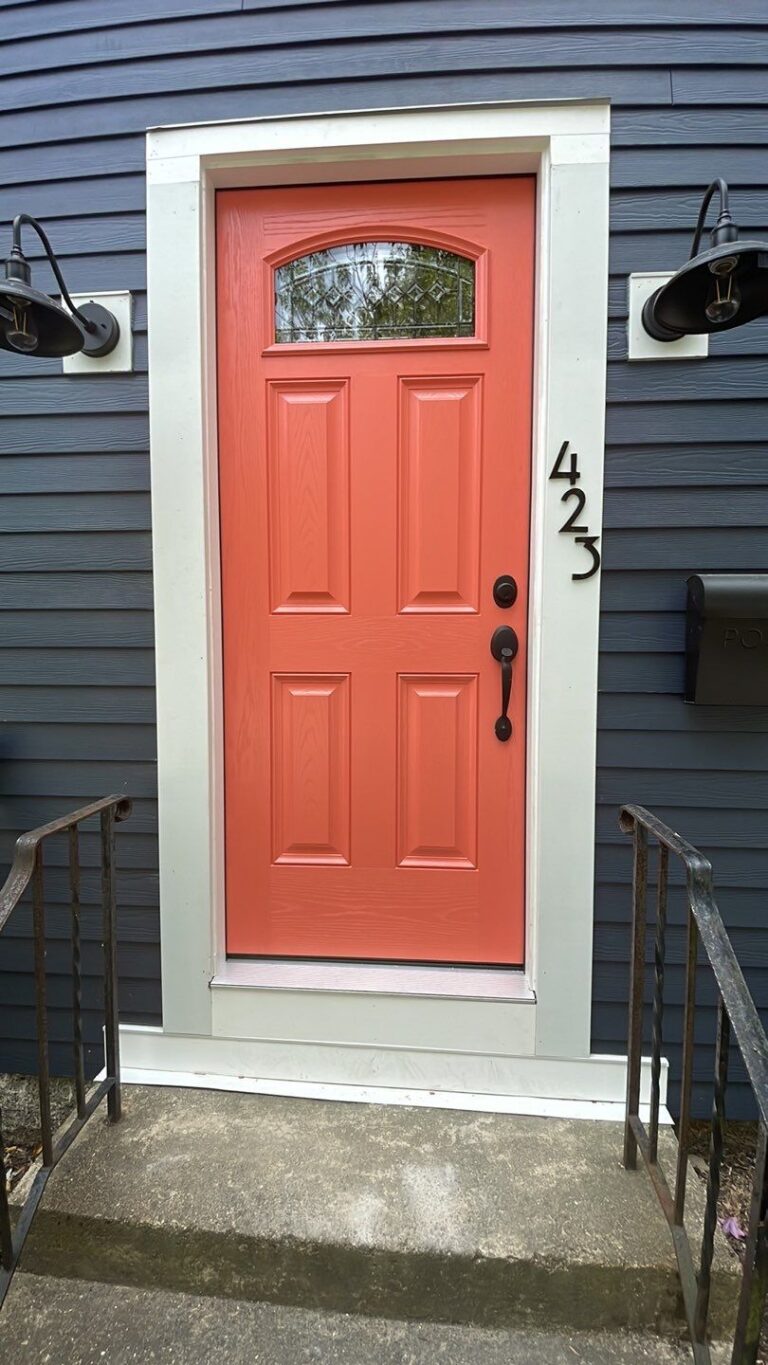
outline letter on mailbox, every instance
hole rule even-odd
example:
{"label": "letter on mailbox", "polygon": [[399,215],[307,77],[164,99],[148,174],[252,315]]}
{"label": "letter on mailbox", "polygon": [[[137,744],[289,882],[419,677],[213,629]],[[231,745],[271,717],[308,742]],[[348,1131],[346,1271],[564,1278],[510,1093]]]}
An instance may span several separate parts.
{"label": "letter on mailbox", "polygon": [[768,706],[768,574],[734,574],[693,575],[687,580],[688,590],[686,640],[686,702],[704,704]]}

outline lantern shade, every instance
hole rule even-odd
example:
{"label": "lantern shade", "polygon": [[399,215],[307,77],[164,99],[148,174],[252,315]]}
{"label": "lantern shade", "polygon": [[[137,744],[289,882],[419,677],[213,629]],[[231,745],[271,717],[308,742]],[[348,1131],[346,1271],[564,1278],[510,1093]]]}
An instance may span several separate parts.
{"label": "lantern shade", "polygon": [[15,328],[14,313],[21,310],[31,332],[37,336],[37,343],[29,352],[35,356],[46,357],[63,357],[82,351],[84,343],[84,332],[73,317],[51,297],[19,279],[0,280],[0,348],[15,352],[23,352],[24,348],[10,343],[9,337]]}
{"label": "lantern shade", "polygon": [[[29,214],[21,213],[13,219],[11,252],[4,262],[5,278],[0,280],[0,348],[27,355],[46,357],[62,357],[81,352],[94,359],[108,354],[117,346],[120,334],[119,323],[111,312],[92,300],[76,308],[67,289],[61,270],[46,233],[37,220]],[[25,225],[33,229],[40,239],[67,309],[46,294],[32,287],[30,265],[21,247],[21,232]]]}
{"label": "lantern shade", "polygon": [[[736,240],[716,246],[693,257],[664,285],[649,298],[643,310],[643,320],[646,330],[664,340],[676,338],[683,335],[719,332],[744,324],[768,312],[768,243],[746,240]],[[718,279],[727,287],[727,280],[740,296],[739,308],[732,317],[723,321],[709,320],[705,310],[713,295]],[[732,262],[734,266],[723,275],[717,268],[719,264]]]}

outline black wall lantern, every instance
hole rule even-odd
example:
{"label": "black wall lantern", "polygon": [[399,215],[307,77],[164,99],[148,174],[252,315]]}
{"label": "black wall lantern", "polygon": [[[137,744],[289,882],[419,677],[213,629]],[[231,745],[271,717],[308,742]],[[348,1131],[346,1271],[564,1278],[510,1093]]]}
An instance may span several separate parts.
{"label": "black wall lantern", "polygon": [[[30,215],[22,213],[13,220],[11,253],[4,263],[5,278],[0,278],[0,347],[13,352],[44,357],[61,357],[81,352],[90,357],[100,357],[114,350],[120,336],[118,320],[101,305],[89,301],[78,308],[73,304],[48,238],[40,224]],[[31,287],[31,268],[21,248],[21,228],[25,224],[33,228],[42,242],[68,311],[48,295]]]}
{"label": "black wall lantern", "polygon": [[[718,178],[711,183],[703,198],[695,231],[689,260],[671,279],[648,298],[643,308],[642,319],[644,330],[657,341],[675,341],[686,335],[719,332],[748,322],[768,312],[768,242],[739,239],[738,229],[729,212],[728,187],[724,179]],[[720,208],[717,222],[710,235],[711,247],[699,253],[705,217],[715,191],[719,194]]]}

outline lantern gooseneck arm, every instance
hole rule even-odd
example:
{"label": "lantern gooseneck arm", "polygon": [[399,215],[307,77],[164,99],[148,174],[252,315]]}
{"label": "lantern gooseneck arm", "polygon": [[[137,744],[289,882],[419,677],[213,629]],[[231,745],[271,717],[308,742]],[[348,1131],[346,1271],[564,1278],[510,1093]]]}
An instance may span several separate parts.
{"label": "lantern gooseneck arm", "polygon": [[59,265],[47,235],[42,227],[34,217],[26,213],[21,213],[14,218],[12,226],[12,253],[23,256],[21,245],[21,227],[26,224],[34,229],[42,243],[62,295],[70,311],[84,329],[89,333],[93,333],[96,329],[95,324],[83,315],[74,304],[67,288]]}
{"label": "lantern gooseneck arm", "polygon": [[710,203],[715,192],[719,192],[720,202],[720,211],[718,217],[717,227],[725,227],[733,224],[729,209],[729,192],[727,183],[721,177],[717,177],[709,186],[706,191],[700,208],[690,254],[690,260],[698,254],[706,216]]}

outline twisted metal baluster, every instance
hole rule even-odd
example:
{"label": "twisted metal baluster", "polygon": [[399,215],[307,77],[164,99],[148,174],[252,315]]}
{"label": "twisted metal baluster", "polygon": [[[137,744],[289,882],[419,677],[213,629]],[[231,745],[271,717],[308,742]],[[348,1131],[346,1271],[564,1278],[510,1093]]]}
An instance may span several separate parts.
{"label": "twisted metal baluster", "polygon": [[711,1269],[714,1247],[714,1237],[717,1224],[717,1204],[720,1187],[720,1176],[724,1145],[725,1129],[725,1096],[727,1083],[730,1022],[721,997],[719,997],[717,1038],[706,1201],[694,1326],[694,1340],[705,1341],[711,1284]]}

